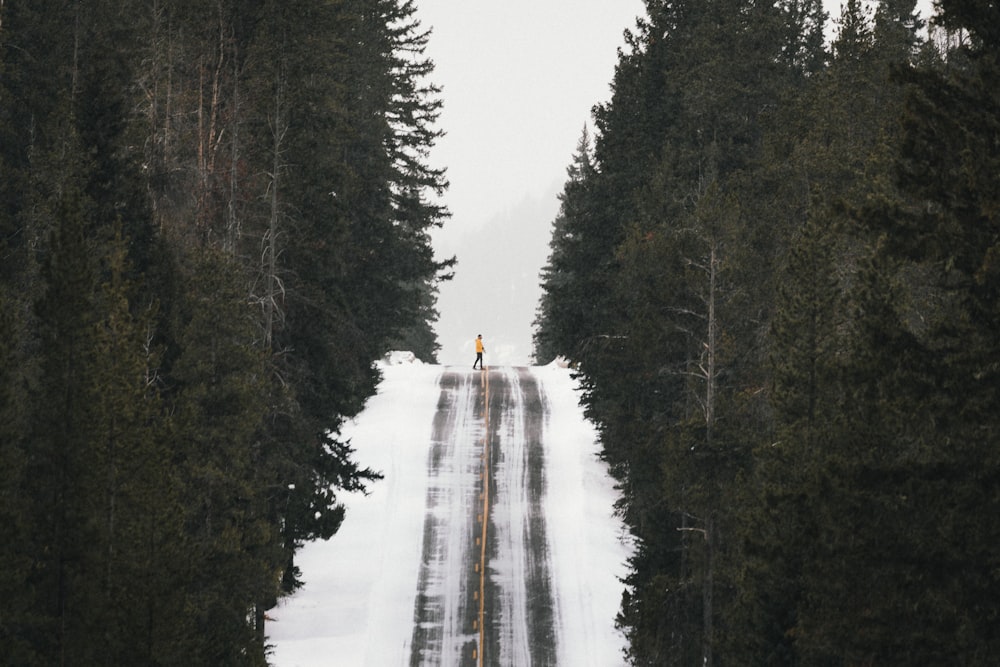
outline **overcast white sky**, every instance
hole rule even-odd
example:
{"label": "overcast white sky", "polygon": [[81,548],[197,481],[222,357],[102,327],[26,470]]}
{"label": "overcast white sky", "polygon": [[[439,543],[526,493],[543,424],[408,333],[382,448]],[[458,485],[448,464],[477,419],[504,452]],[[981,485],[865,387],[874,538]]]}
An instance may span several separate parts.
{"label": "overcast white sky", "polygon": [[[645,13],[643,0],[417,0],[417,16],[424,27],[433,29],[426,55],[437,65],[431,80],[443,87],[444,109],[438,125],[447,132],[432,152],[431,163],[446,167],[451,185],[444,199],[454,217],[433,238],[438,257],[458,256],[456,279],[442,286],[438,306],[441,316],[436,328],[442,347],[438,360],[445,364],[473,364],[473,340],[480,332],[487,342],[486,364],[528,364],[531,352],[531,324],[539,296],[538,273],[547,259],[550,224],[558,211],[557,195],[566,179],[566,170],[593,105],[608,100],[618,48],[624,45],[623,31],[634,27],[636,17]],[[824,0],[831,14],[839,14],[840,0]]]}
{"label": "overcast white sky", "polygon": [[522,194],[542,192],[553,180],[562,183],[575,143],[594,103],[607,98],[618,46],[623,43],[622,34],[644,7],[639,0],[418,0],[418,18],[433,30],[427,54],[437,64],[433,80],[444,87],[445,108],[439,125],[449,134],[440,141],[434,153],[435,161],[448,167],[451,186],[448,200],[455,217],[454,228],[486,223],[489,214],[515,204]]}
{"label": "overcast white sky", "polygon": [[438,125],[447,132],[432,152],[432,164],[447,167],[450,186],[445,201],[454,216],[433,239],[439,257],[459,256],[455,280],[442,286],[439,302],[440,320],[436,329],[443,348],[438,359],[445,364],[473,364],[473,339],[481,332],[487,342],[487,364],[527,364],[531,353],[531,324],[539,296],[538,272],[547,258],[550,225],[558,209],[556,196],[565,180],[565,171],[593,105],[610,97],[610,84],[625,28],[632,28],[644,4],[639,0],[417,0],[417,15],[423,26],[433,30],[427,52],[436,65],[432,80],[443,87],[444,109]]}

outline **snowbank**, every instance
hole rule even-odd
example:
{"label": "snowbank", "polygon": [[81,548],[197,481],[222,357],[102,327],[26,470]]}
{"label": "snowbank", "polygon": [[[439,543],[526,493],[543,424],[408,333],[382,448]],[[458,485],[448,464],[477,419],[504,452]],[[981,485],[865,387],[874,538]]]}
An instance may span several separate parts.
{"label": "snowbank", "polygon": [[388,351],[378,363],[382,366],[394,366],[414,364],[423,364],[412,351]]}

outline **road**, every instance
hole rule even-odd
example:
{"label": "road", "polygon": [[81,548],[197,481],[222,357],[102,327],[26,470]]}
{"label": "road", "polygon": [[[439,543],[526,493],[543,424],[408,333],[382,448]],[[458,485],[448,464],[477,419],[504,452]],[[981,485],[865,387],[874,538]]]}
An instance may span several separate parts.
{"label": "road", "polygon": [[440,378],[441,395],[433,427],[427,508],[411,657],[412,666],[445,664],[550,665],[556,663],[552,590],[549,582],[547,537],[541,502],[545,488],[544,456],[541,438],[546,408],[538,384],[529,369],[510,367],[480,372],[449,371]]}
{"label": "road", "polygon": [[479,371],[442,367],[387,372],[387,382],[350,434],[360,463],[380,468],[386,476],[367,498],[350,501],[344,527],[330,542],[304,548],[299,560],[307,587],[273,611],[268,635],[276,647],[272,664],[283,667],[314,665],[388,665],[473,667],[551,665],[610,667],[622,664],[623,639],[613,626],[628,552],[620,523],[613,517],[614,487],[598,458],[593,428],[582,418],[568,370],[555,368],[500,367]]}

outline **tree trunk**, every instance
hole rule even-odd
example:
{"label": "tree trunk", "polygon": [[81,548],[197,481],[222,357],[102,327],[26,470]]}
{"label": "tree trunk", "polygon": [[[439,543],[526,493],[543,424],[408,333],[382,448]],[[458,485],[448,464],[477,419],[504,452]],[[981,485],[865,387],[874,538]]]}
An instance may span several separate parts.
{"label": "tree trunk", "polygon": [[713,597],[714,579],[713,575],[714,521],[710,516],[706,521],[704,536],[706,547],[706,570],[703,583],[703,629],[702,652],[702,667],[711,667],[713,663],[713,649],[714,619]]}
{"label": "tree trunk", "polygon": [[266,282],[264,300],[264,335],[266,348],[270,349],[272,344],[275,324],[278,314],[278,296],[281,289],[281,284],[277,274],[277,245],[279,232],[280,216],[278,191],[280,173],[283,166],[281,157],[283,139],[286,131],[282,111],[284,87],[284,75],[283,68],[279,68],[275,89],[274,105],[273,136],[273,153],[270,189],[270,214],[268,228],[264,238],[265,250],[263,259]]}
{"label": "tree trunk", "polygon": [[714,412],[717,346],[717,333],[716,300],[718,264],[718,243],[713,240],[711,244],[708,268],[709,278],[709,290],[707,308],[707,340],[706,381],[705,408],[706,430],[706,444],[711,445],[714,420]]}
{"label": "tree trunk", "polygon": [[241,226],[237,209],[239,185],[238,176],[239,156],[239,126],[241,109],[239,60],[234,51],[233,58],[233,95],[232,106],[234,110],[230,123],[232,137],[231,144],[229,190],[227,209],[227,218],[225,248],[229,254],[235,255],[241,234]]}

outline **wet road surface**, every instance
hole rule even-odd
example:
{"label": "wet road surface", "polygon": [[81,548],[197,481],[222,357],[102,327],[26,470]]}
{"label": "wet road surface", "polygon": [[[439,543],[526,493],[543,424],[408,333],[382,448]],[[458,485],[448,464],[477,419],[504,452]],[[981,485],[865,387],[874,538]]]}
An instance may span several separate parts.
{"label": "wet road surface", "polygon": [[546,488],[542,434],[546,416],[546,399],[530,368],[505,367],[483,371],[446,371],[440,378],[440,395],[428,461],[428,483],[422,557],[414,614],[415,623],[411,647],[410,666],[441,665],[551,665],[556,663],[554,603],[549,573],[549,551],[542,502]]}

